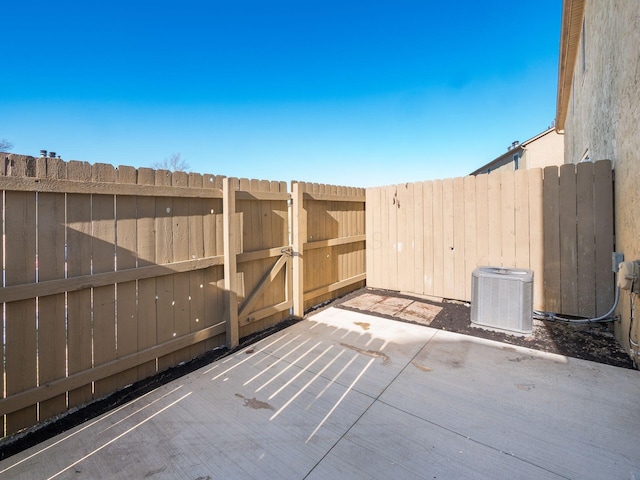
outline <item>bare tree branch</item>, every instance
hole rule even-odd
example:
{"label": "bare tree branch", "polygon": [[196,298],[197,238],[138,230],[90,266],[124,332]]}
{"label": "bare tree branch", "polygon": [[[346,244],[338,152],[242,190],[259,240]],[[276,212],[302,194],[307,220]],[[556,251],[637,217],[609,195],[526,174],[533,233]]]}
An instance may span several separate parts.
{"label": "bare tree branch", "polygon": [[150,166],[155,169],[160,169],[169,170],[173,172],[178,171],[183,171],[187,172],[190,168],[190,166],[187,160],[182,158],[180,152],[176,153],[173,153],[168,157],[161,161],[153,162]]}
{"label": "bare tree branch", "polygon": [[6,139],[2,138],[1,140],[0,138],[0,151],[5,152],[7,152],[13,148],[13,144],[9,141]]}

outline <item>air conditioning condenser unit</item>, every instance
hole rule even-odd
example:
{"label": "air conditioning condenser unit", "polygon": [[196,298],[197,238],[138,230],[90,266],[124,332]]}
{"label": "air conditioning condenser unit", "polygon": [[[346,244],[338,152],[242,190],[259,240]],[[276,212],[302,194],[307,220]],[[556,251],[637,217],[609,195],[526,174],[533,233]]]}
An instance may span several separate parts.
{"label": "air conditioning condenser unit", "polygon": [[472,274],[471,311],[471,322],[477,326],[523,335],[532,333],[533,295],[533,271],[525,269],[494,267],[478,267]]}

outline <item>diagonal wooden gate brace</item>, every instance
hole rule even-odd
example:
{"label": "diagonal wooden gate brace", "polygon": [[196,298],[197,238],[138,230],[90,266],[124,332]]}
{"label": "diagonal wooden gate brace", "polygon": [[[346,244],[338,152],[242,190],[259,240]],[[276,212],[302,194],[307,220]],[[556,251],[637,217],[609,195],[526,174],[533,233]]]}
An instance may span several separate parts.
{"label": "diagonal wooden gate brace", "polygon": [[251,309],[264,293],[266,289],[276,277],[289,258],[288,252],[280,257],[271,269],[263,277],[252,292],[243,303],[238,312],[238,318],[241,319],[247,317]]}

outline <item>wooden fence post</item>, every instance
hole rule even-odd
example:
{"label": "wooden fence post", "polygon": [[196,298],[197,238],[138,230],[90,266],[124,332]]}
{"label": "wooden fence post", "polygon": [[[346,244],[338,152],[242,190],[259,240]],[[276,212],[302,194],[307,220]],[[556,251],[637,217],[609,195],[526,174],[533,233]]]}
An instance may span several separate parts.
{"label": "wooden fence post", "polygon": [[303,264],[304,260],[303,249],[304,244],[307,240],[307,223],[306,211],[303,205],[304,186],[299,183],[292,183],[292,214],[293,224],[292,228],[293,238],[293,315],[301,319],[304,315],[304,275]]}
{"label": "wooden fence post", "polygon": [[237,183],[237,179],[231,178],[223,178],[223,220],[224,266],[225,314],[227,344],[229,348],[236,347],[239,343],[238,307],[237,298],[237,270],[236,231],[235,210]]}

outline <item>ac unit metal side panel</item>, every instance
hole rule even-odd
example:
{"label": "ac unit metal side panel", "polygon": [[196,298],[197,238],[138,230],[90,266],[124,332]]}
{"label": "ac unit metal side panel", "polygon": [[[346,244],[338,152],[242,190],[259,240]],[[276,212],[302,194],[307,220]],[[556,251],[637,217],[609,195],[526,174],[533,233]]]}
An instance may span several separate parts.
{"label": "ac unit metal side panel", "polygon": [[494,267],[480,267],[472,272],[472,291],[471,322],[477,325],[520,334],[530,334],[532,330],[533,290],[533,274],[532,270]]}

